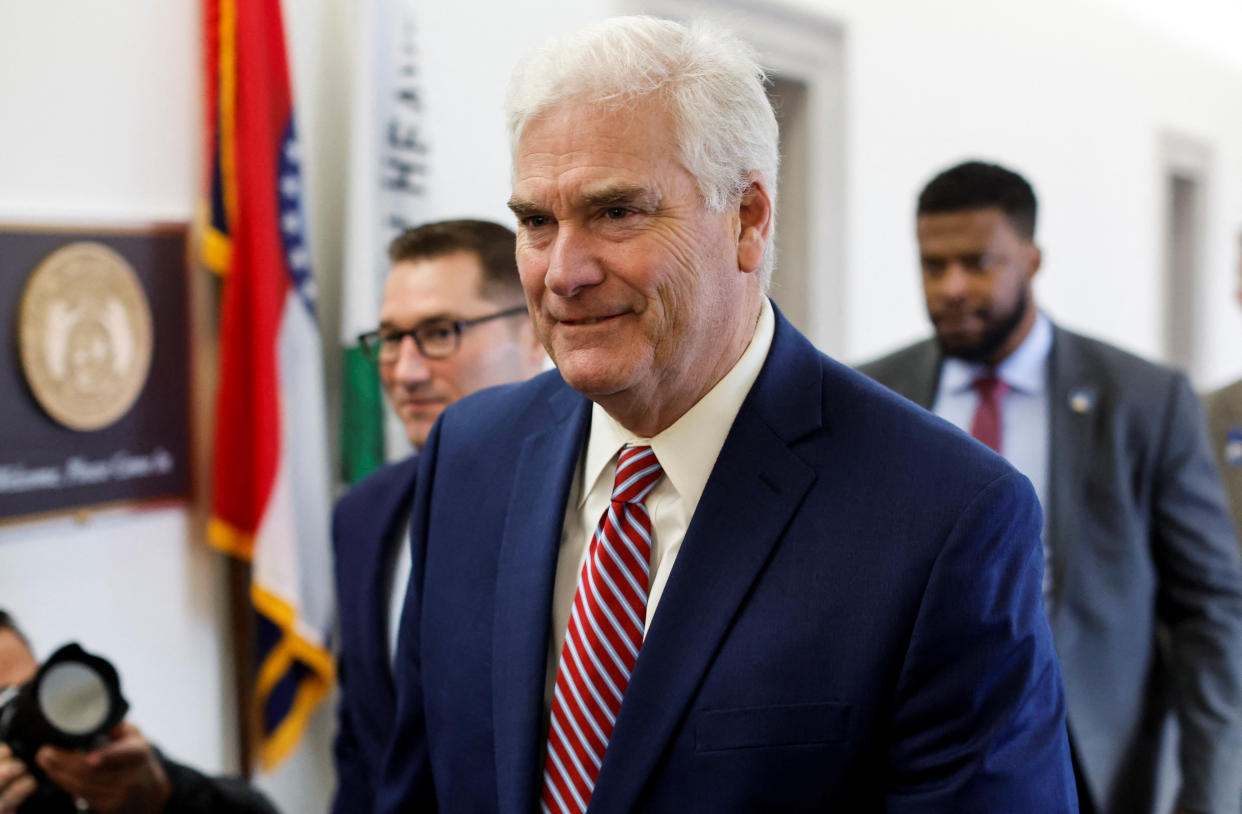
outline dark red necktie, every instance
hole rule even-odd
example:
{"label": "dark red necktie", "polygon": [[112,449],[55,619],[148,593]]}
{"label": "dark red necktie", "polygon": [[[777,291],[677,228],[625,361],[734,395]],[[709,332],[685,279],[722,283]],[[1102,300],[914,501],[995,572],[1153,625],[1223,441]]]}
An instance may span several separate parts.
{"label": "dark red necktie", "polygon": [[977,378],[972,385],[978,394],[978,401],[970,429],[971,435],[997,452],[1001,452],[1002,435],[1001,402],[1010,388],[1003,380],[993,374]]}

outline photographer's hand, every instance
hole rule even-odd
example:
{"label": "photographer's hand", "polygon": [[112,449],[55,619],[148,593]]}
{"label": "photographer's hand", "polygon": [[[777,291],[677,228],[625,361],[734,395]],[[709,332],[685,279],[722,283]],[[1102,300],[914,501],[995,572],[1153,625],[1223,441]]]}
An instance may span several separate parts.
{"label": "photographer's hand", "polygon": [[0,814],[13,814],[18,808],[36,789],[36,782],[23,763],[14,756],[7,745],[0,743]]}
{"label": "photographer's hand", "polygon": [[109,735],[110,742],[88,753],[81,753],[44,746],[36,755],[37,762],[52,781],[71,795],[85,800],[97,814],[162,814],[171,793],[171,785],[152,747],[139,730],[129,722],[122,722]]}

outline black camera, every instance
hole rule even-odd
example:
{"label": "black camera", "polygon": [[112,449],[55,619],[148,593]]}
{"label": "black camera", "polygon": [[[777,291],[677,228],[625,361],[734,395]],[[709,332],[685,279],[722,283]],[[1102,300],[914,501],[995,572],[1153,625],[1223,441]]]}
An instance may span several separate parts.
{"label": "black camera", "polygon": [[40,668],[34,677],[22,685],[0,689],[0,738],[27,767],[38,782],[38,789],[20,808],[21,814],[49,814],[77,810],[72,799],[49,781],[34,762],[35,753],[44,745],[86,751],[101,744],[109,732],[122,721],[129,706],[121,693],[118,673],[108,661],[85,651],[75,642],[59,648]]}

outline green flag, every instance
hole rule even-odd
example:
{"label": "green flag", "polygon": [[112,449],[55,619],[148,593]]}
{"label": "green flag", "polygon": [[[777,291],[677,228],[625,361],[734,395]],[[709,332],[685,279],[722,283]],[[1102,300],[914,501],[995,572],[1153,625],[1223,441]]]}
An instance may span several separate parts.
{"label": "green flag", "polygon": [[353,58],[355,70],[351,132],[347,226],[342,301],[342,334],[343,367],[341,477],[352,484],[385,463],[387,448],[402,446],[385,441],[386,413],[376,369],[357,342],[358,334],[376,329],[384,279],[388,270],[386,247],[399,232],[426,220],[428,208],[426,182],[429,154],[425,134],[420,56],[411,0],[367,0],[361,4]]}

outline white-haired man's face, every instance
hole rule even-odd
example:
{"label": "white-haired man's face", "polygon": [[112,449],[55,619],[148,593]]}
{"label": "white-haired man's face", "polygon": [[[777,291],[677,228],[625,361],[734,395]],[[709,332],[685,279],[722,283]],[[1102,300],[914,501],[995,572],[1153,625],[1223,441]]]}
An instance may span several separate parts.
{"label": "white-haired man's face", "polygon": [[705,209],[693,176],[678,163],[672,118],[655,99],[645,99],[622,111],[569,103],[529,122],[519,141],[511,206],[519,220],[517,260],[536,330],[563,377],[573,387],[599,403],[631,431],[650,436],[671,424],[716,383],[738,358],[753,333],[761,295],[757,271],[770,228],[771,211],[762,179],[757,179],[742,201],[716,214]]}

